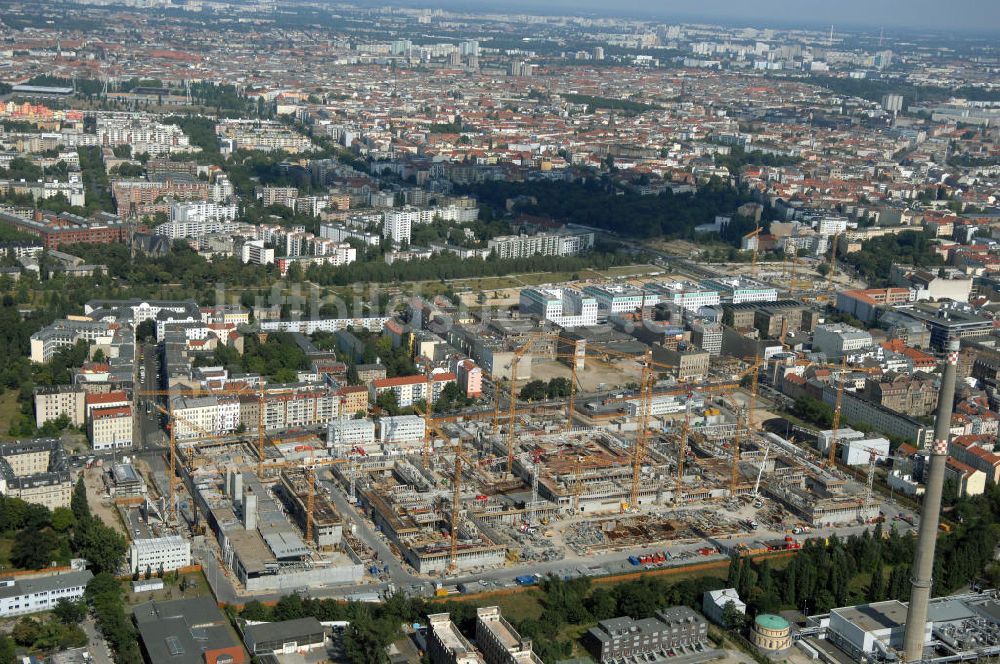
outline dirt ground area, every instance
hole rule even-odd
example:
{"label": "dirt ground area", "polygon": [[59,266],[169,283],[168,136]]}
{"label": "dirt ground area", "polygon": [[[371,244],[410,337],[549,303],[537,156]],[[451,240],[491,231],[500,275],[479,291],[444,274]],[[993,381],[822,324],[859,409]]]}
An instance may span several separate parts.
{"label": "dirt ground area", "polygon": [[106,525],[114,528],[123,534],[128,535],[111,500],[107,498],[105,489],[101,478],[102,468],[92,467],[83,471],[85,485],[87,490],[88,502],[92,513],[102,519]]}
{"label": "dirt ground area", "polygon": [[[578,385],[576,390],[590,392],[598,390],[600,385],[604,384],[604,389],[613,389],[638,380],[633,372],[622,370],[603,364],[588,362],[585,370],[577,372]],[[531,379],[547,381],[557,377],[570,378],[572,374],[570,367],[554,360],[544,361],[536,360],[532,362]]]}
{"label": "dirt ground area", "polygon": [[693,243],[683,240],[671,240],[669,241],[654,241],[649,244],[654,248],[669,253],[685,256],[690,256],[701,250],[701,247]]}

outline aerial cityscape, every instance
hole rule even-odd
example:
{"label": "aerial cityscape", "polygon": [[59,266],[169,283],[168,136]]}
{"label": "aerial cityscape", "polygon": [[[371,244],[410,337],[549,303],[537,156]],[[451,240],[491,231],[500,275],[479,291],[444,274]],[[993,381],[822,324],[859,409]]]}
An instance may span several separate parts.
{"label": "aerial cityscape", "polygon": [[569,664],[998,661],[1000,638],[1000,8],[984,1],[843,3],[804,10],[782,0],[743,5],[724,0],[676,9],[665,3],[399,1],[395,4],[259,0],[0,0],[0,663],[103,664]]}

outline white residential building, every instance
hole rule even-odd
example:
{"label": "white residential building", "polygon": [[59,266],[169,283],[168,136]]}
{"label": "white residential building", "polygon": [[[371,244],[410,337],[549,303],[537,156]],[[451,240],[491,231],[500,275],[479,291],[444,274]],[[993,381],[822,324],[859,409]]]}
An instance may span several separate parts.
{"label": "white residential building", "polygon": [[331,421],[328,426],[327,446],[332,447],[364,445],[373,444],[376,440],[376,432],[375,423],[368,418],[356,420],[352,419],[341,420],[337,419]]}
{"label": "white residential building", "polygon": [[174,239],[201,237],[208,235],[246,235],[252,233],[252,227],[240,222],[206,219],[208,220],[184,221],[172,221],[157,226],[154,230],[155,234]]}
{"label": "white residential building", "polygon": [[243,263],[249,263],[257,265],[262,265],[273,264],[275,261],[275,252],[273,248],[266,247],[264,240],[248,240],[242,245],[241,252],[241,259]]}
{"label": "white residential building", "polygon": [[364,329],[373,332],[379,332],[392,317],[357,317],[353,318],[333,318],[298,320],[265,320],[260,322],[261,331],[281,331],[298,332],[309,335],[318,331],[335,332],[352,327]]}
{"label": "white residential building", "polygon": [[106,321],[74,320],[67,319],[56,321],[30,336],[30,357],[32,362],[41,363],[49,361],[59,349],[72,346],[80,339],[97,345],[110,345],[114,335],[114,329],[111,323]]}
{"label": "white residential building", "polygon": [[702,612],[709,620],[718,625],[724,626],[723,616],[726,605],[732,603],[734,609],[739,613],[745,615],[746,611],[746,605],[740,598],[735,588],[727,588],[718,590],[706,591],[703,596],[703,603]]}
{"label": "white residential building", "polygon": [[191,546],[189,541],[177,535],[163,537],[136,539],[132,541],[128,550],[130,570],[142,574],[148,569],[154,574],[160,571],[171,571],[190,566],[191,562]]}
{"label": "white residential building", "polygon": [[[426,376],[421,374],[406,376],[400,376],[374,380],[370,386],[371,397],[374,401],[383,392],[391,391],[395,393],[397,406],[401,408],[412,406],[416,401],[428,401],[428,380]],[[446,383],[455,383],[457,378],[454,372],[439,372],[432,375],[429,403],[436,403]]]}
{"label": "white residential building", "polygon": [[379,441],[384,444],[405,444],[422,443],[425,435],[425,422],[422,417],[414,415],[383,417],[379,419]]}
{"label": "white residential building", "polygon": [[778,300],[778,292],[776,288],[743,276],[723,277],[703,281],[702,286],[708,289],[713,289],[719,292],[721,299],[734,304],[739,304],[749,302],[773,302]]}
{"label": "white residential building", "polygon": [[216,416],[215,431],[222,432],[230,432],[234,431],[239,427],[241,420],[240,400],[235,396],[230,395],[228,396],[222,396],[217,398],[218,403]]}
{"label": "white residential building", "polygon": [[697,311],[703,307],[710,307],[718,305],[721,300],[719,290],[705,285],[681,281],[659,283],[647,286],[658,293],[660,301],[670,303],[691,311]]}
{"label": "white residential building", "polygon": [[846,231],[848,222],[847,217],[835,216],[824,216],[817,221],[816,230],[820,235],[832,236]]}
{"label": "white residential building", "polygon": [[387,212],[384,222],[383,229],[383,237],[391,239],[395,244],[410,243],[412,221],[411,216],[407,214],[390,214]]}
{"label": "white residential building", "polygon": [[356,229],[334,224],[321,224],[320,229],[320,237],[339,242],[343,242],[349,239],[354,239],[359,240],[368,246],[379,246],[381,242],[381,238],[378,234],[364,230]]}
{"label": "white residential building", "polygon": [[235,194],[235,190],[231,182],[226,175],[221,173],[216,176],[215,180],[210,189],[210,199],[214,202],[218,203],[231,199]]}
{"label": "white residential building", "polygon": [[205,396],[203,397],[181,397],[174,401],[172,410],[174,417],[173,425],[175,438],[179,441],[186,439],[204,436],[206,432],[210,434],[222,433],[216,427],[220,419],[218,413],[219,409],[218,398],[214,396]]}
{"label": "white residential building", "polygon": [[233,221],[238,213],[238,205],[220,203],[209,201],[177,201],[172,204],[170,214],[170,222],[177,222]]}
{"label": "white residential building", "polygon": [[30,578],[8,578],[0,579],[0,617],[29,614],[53,609],[61,598],[74,601],[82,598],[88,582],[94,577],[90,570],[83,570]]}
{"label": "white residential building", "polygon": [[499,258],[519,258],[537,255],[558,256],[580,255],[592,249],[594,245],[594,232],[556,232],[554,233],[541,233],[533,235],[518,235],[498,236],[488,241],[487,246],[490,251],[495,252]]}

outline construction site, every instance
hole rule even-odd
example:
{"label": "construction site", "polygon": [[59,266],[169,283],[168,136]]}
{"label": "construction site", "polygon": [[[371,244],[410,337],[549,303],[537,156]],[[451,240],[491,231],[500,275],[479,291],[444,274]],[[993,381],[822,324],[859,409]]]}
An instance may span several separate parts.
{"label": "construction site", "polygon": [[[492,410],[440,418],[425,410],[406,424],[422,426],[423,435],[405,443],[367,440],[363,445],[352,443],[346,434],[367,428],[332,422],[327,441],[315,434],[266,436],[262,426],[255,434],[197,438],[178,443],[171,434],[169,498],[160,505],[168,521],[186,521],[195,533],[211,534],[221,561],[247,592],[354,583],[384,567],[358,530],[380,532],[399,561],[418,575],[445,576],[605,554],[700,544],[705,552],[753,551],[795,545],[792,536],[816,528],[857,527],[879,517],[879,502],[872,491],[873,458],[866,486],[839,471],[831,459],[823,459],[793,442],[760,430],[756,400],[761,363],[754,359],[736,363],[720,380],[680,385],[666,378],[670,367],[654,361],[649,350],[641,355],[593,346],[567,355],[573,380],[566,403],[524,404],[517,398],[519,363],[530,365],[532,341],[513,353],[506,389],[497,393]],[[575,397],[576,375],[593,358],[637,375],[637,388],[604,398],[602,409],[580,408]],[[563,361],[567,356],[539,343],[541,359]],[[339,510],[332,500],[343,495]]]}
{"label": "construction site", "polygon": [[[339,513],[326,497],[311,489],[312,472],[295,460],[270,460],[258,471],[254,448],[243,441],[198,448],[180,470],[190,498],[180,500],[179,507],[185,520],[192,524],[196,531],[212,535],[223,562],[246,591],[280,590],[360,581],[363,575],[361,560],[343,534],[343,522]],[[314,464],[330,463],[318,458]]]}
{"label": "construction site", "polygon": [[872,490],[841,473],[833,464],[783,438],[759,431],[751,413],[755,411],[757,365],[750,366],[751,387],[741,398],[732,398],[736,386],[693,388],[683,394],[681,410],[653,405],[677,400],[674,390],[658,390],[654,363],[647,357],[639,362],[643,377],[637,395],[623,398],[614,423],[580,425],[571,396],[564,408],[515,410],[516,396],[505,413],[497,400],[492,427],[484,418],[435,418],[426,413],[424,450],[402,457],[376,446],[331,469],[335,479],[357,503],[360,513],[390,539],[404,561],[420,574],[463,573],[512,565],[677,544],[712,543],[714,551],[761,548],[754,533],[802,533],[809,529],[869,524],[879,517],[879,502]]}

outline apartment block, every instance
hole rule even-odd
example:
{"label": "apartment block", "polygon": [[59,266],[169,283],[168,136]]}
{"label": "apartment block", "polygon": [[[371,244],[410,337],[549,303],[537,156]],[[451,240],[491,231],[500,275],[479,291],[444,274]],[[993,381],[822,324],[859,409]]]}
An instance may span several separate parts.
{"label": "apartment block", "polygon": [[488,241],[488,249],[501,258],[521,258],[535,255],[556,256],[565,256],[580,255],[591,250],[594,245],[594,234],[585,232],[577,233],[563,232],[565,233],[542,233],[534,235],[506,236],[498,236]]}
{"label": "apartment block", "polygon": [[678,606],[657,611],[654,617],[637,620],[627,617],[622,617],[599,621],[597,626],[590,629],[586,637],[587,648],[600,664],[630,659],[643,660],[649,656],[666,656],[668,652],[703,646],[707,641],[707,621],[688,607]]}
{"label": "apartment block", "polygon": [[383,444],[410,445],[423,442],[426,423],[422,417],[415,415],[403,415],[399,416],[389,416],[379,418],[379,439]]}
{"label": "apartment block", "polygon": [[499,606],[478,608],[475,639],[486,664],[542,664],[542,660],[532,652],[532,641],[520,636],[514,628],[502,615]]}
{"label": "apartment block", "polygon": [[275,252],[273,248],[266,247],[264,240],[249,240],[244,242],[241,248],[241,259],[244,264],[266,265],[275,263]]}
{"label": "apartment block", "polygon": [[47,422],[58,418],[63,415],[67,416],[72,426],[83,426],[85,419],[85,391],[77,386],[63,386],[39,387],[35,389],[34,397],[36,426],[40,428]]}
{"label": "apartment block", "polygon": [[[412,406],[416,402],[421,400],[436,403],[444,387],[448,383],[456,381],[456,375],[451,372],[434,373],[430,378],[422,374],[381,379],[372,381],[371,385],[372,401],[385,392],[391,391],[395,393],[397,405],[401,408]],[[428,395],[428,382],[430,382],[430,392]]]}
{"label": "apartment block", "polygon": [[476,649],[459,631],[457,627],[450,619],[450,614],[446,613],[428,614],[428,627],[427,642],[430,659],[432,664],[487,664],[482,656]]}
{"label": "apartment block", "polygon": [[133,415],[131,406],[126,405],[92,409],[88,423],[88,435],[92,448],[96,451],[131,447],[133,443]]}
{"label": "apartment block", "polygon": [[28,441],[16,441],[0,445],[0,494],[9,497],[20,498],[27,502],[43,505],[51,510],[61,507],[69,507],[72,489],[72,477],[61,441],[57,439],[36,439]]}
{"label": "apartment block", "polygon": [[823,324],[816,327],[813,339],[813,351],[826,353],[827,357],[831,359],[839,359],[846,354],[872,346],[873,342],[871,334],[867,331],[843,324]]}

